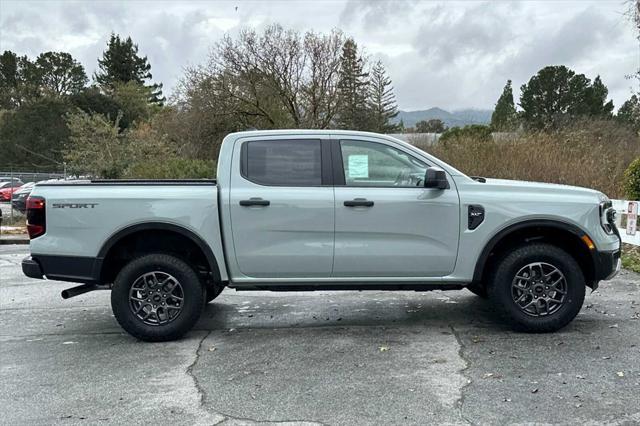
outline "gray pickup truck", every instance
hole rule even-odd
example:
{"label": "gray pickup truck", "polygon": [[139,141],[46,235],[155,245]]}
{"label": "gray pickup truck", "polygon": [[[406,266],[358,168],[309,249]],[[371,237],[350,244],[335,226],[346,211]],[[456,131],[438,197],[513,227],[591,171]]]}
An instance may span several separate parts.
{"label": "gray pickup truck", "polygon": [[28,199],[27,213],[31,255],[22,262],[23,272],[30,277],[83,283],[62,293],[64,299],[96,289],[110,289],[113,313],[125,331],[142,340],[159,341],[179,338],[193,327],[207,303],[227,287],[239,290],[454,290],[466,288],[491,302],[516,329],[532,332],[554,332],[569,323],[582,307],[586,286],[595,289],[600,281],[611,278],[620,268],[620,243],[610,200],[600,192],[578,187],[469,177],[449,165],[408,144],[388,136],[362,132],[317,130],[244,131],[228,135],[221,145],[216,180],[169,181],[88,181],[38,184]]}

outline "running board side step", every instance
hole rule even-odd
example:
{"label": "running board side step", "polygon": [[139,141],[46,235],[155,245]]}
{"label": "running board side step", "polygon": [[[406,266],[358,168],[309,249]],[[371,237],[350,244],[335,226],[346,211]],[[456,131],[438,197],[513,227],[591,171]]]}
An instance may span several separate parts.
{"label": "running board side step", "polygon": [[68,299],[89,292],[97,290],[110,290],[113,286],[109,284],[105,285],[91,284],[84,284],[79,286],[73,287],[62,291],[61,295],[63,299]]}

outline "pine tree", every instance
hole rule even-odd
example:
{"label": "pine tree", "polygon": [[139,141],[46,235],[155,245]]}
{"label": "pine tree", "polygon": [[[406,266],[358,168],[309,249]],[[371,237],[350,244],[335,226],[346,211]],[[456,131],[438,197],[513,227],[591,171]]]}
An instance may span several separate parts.
{"label": "pine tree", "polygon": [[591,116],[606,118],[611,118],[614,106],[612,101],[607,102],[606,100],[608,93],[607,87],[603,84],[599,75],[594,80],[593,84],[588,88],[585,95],[586,113]]}
{"label": "pine tree", "polygon": [[0,57],[0,109],[15,109],[26,103],[37,99],[41,96],[40,85],[40,77],[36,65],[26,56],[19,56],[15,53],[11,51],[5,51]]}
{"label": "pine tree", "polygon": [[497,131],[512,131],[516,129],[517,125],[517,113],[516,111],[513,97],[512,84],[511,80],[508,80],[504,88],[502,93],[497,102],[491,118],[491,127]]}
{"label": "pine tree", "polygon": [[399,130],[399,125],[391,123],[391,120],[397,116],[398,112],[391,80],[387,75],[383,65],[381,61],[377,61],[372,70],[370,77],[368,91],[368,106],[371,123],[370,122],[369,130],[380,133],[391,133]]}
{"label": "pine tree", "polygon": [[520,106],[522,107],[522,116],[528,127],[541,129],[557,127],[576,117],[585,116],[606,118],[611,117],[613,106],[612,101],[606,102],[608,91],[606,87],[598,76],[593,82],[583,74],[577,74],[572,70],[564,66],[548,66],[542,69],[525,84],[521,86]]}
{"label": "pine tree", "polygon": [[618,121],[631,125],[635,130],[640,130],[640,100],[634,93],[630,99],[624,102],[618,110],[616,117]]}
{"label": "pine tree", "polygon": [[337,123],[337,128],[356,130],[368,130],[369,124],[367,107],[368,83],[368,73],[364,72],[364,59],[358,55],[356,42],[350,38],[345,41],[343,47],[340,62],[340,73],[338,85],[338,98],[339,104],[338,108]]}
{"label": "pine tree", "polygon": [[64,52],[46,52],[39,55],[35,62],[40,80],[41,90],[46,94],[58,96],[76,94],[83,90],[88,79],[83,66],[68,53]]}
{"label": "pine tree", "polygon": [[[138,45],[133,43],[131,36],[121,40],[120,36],[112,33],[109,41],[107,44],[107,50],[103,52],[103,58],[98,60],[99,71],[94,74],[95,81],[102,86],[109,89],[114,87],[115,83],[124,83],[135,82],[141,85],[145,85],[145,82],[152,79],[151,67],[146,56],[142,57],[138,55]],[[144,86],[149,89],[149,102],[154,103],[161,103],[166,99],[162,97],[162,84],[152,84]]]}

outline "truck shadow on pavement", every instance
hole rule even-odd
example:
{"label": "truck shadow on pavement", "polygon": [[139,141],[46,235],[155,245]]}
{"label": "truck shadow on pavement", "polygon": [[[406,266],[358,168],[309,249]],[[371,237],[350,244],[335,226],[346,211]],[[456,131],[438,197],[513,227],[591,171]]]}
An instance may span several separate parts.
{"label": "truck shadow on pavement", "polygon": [[491,329],[498,331],[510,330],[508,324],[497,314],[488,301],[462,291],[453,295],[449,292],[432,293],[398,292],[378,293],[364,292],[343,292],[312,295],[308,293],[282,296],[248,297],[244,300],[241,294],[236,293],[232,301],[223,295],[205,307],[202,317],[196,326],[198,330],[253,328],[279,329],[285,328],[334,327],[379,327],[390,326],[397,327],[423,325],[423,326],[472,327]]}
{"label": "truck shadow on pavement", "polygon": [[[623,339],[608,318],[585,306],[583,314],[561,331],[550,334],[515,333],[494,310],[489,302],[462,291],[457,293],[369,292],[352,292],[317,294],[251,295],[229,292],[207,306],[195,333],[202,338],[197,362],[192,370],[202,391],[204,405],[210,410],[230,416],[263,421],[305,420],[333,424],[426,424],[475,422],[482,424],[517,422],[530,406],[551,406],[561,402],[564,408],[561,422],[574,422],[580,415],[579,408],[592,402],[590,394],[614,393],[624,385],[629,392],[634,384],[618,382],[615,372],[593,382],[586,382],[585,357],[612,356],[594,346],[623,348]],[[634,351],[627,346],[617,354],[615,371],[620,371],[634,359]],[[557,414],[539,409],[533,420],[548,423],[558,422]],[[623,414],[631,396],[610,410]],[[559,365],[549,360],[566,360]],[[531,372],[522,365],[534,366]]]}

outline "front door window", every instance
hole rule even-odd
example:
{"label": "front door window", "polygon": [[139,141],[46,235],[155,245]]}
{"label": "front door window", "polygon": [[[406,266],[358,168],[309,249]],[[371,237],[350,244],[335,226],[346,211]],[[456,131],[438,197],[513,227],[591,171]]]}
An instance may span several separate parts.
{"label": "front door window", "polygon": [[345,178],[345,182],[347,186],[394,187],[414,187],[423,185],[427,165],[404,152],[387,145],[373,142],[344,140],[340,142]]}

